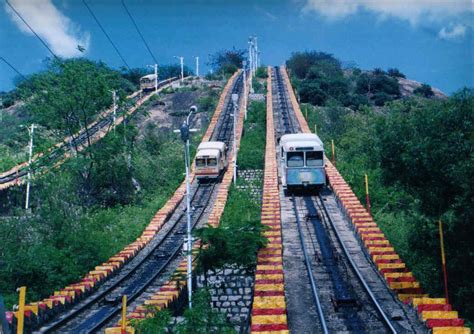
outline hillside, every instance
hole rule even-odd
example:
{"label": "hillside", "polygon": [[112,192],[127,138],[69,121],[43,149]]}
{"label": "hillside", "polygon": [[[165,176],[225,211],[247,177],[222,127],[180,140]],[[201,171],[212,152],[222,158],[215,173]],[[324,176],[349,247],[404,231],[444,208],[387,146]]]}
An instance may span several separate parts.
{"label": "hillside", "polygon": [[432,294],[443,295],[443,283],[439,253],[440,247],[438,225],[440,220],[444,223],[450,298],[455,308],[462,310],[464,316],[473,321],[474,309],[472,301],[474,291],[473,274],[474,248],[470,237],[474,232],[472,203],[474,184],[474,154],[472,142],[474,123],[474,91],[466,87],[449,97],[438,90],[408,79],[396,69],[364,71],[359,69],[342,70],[339,60],[331,55],[319,52],[302,52],[293,54],[287,63],[311,129],[316,129],[326,146],[326,153],[331,159],[331,140],[335,145],[335,158],[337,167],[361,201],[365,203],[364,174],[368,175],[372,213],[377,223],[427,291]]}

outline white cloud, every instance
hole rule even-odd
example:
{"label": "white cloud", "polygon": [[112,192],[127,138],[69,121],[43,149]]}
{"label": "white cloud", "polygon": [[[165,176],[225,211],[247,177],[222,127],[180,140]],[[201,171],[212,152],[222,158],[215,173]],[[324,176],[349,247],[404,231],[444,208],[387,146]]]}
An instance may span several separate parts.
{"label": "white cloud", "polygon": [[409,21],[414,26],[421,20],[439,21],[449,17],[460,15],[467,12],[473,12],[473,5],[471,0],[305,0],[304,12],[316,12],[329,19],[339,19],[354,14],[360,10],[366,10],[374,12],[382,19],[393,17]]}
{"label": "white cloud", "polygon": [[439,31],[438,36],[439,38],[447,40],[453,40],[464,37],[466,33],[466,26],[461,24],[457,24],[457,25],[449,27],[444,27]]}
{"label": "white cloud", "polygon": [[[82,53],[76,48],[80,45],[88,49],[90,40],[89,32],[84,33],[80,31],[78,26],[56,8],[51,0],[9,0],[12,5],[36,32],[58,56],[69,57],[80,56]],[[12,20],[22,32],[32,35],[32,33],[29,29],[7,4],[5,4],[6,11],[8,12]]]}

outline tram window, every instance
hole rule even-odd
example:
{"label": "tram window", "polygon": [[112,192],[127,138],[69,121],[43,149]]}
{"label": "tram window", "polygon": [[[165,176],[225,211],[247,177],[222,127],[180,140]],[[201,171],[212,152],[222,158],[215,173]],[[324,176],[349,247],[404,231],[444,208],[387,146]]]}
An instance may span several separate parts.
{"label": "tram window", "polygon": [[311,166],[323,166],[323,152],[321,151],[309,151],[311,152],[306,152],[306,166],[310,167]]}
{"label": "tram window", "polygon": [[205,159],[199,158],[201,159],[196,159],[196,167],[205,167],[206,163]]}
{"label": "tram window", "polygon": [[208,158],[207,161],[207,166],[211,167],[215,167],[217,164],[217,159],[215,158]]}
{"label": "tram window", "polygon": [[290,167],[303,167],[304,165],[304,152],[288,152],[287,155],[287,166]]}

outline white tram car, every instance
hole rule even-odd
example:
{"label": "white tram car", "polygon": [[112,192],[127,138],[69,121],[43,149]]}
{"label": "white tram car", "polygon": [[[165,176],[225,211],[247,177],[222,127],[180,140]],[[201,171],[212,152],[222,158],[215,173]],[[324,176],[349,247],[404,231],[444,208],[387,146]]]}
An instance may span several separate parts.
{"label": "white tram car", "polygon": [[198,146],[195,161],[195,174],[198,180],[214,179],[218,179],[227,167],[226,148],[226,144],[222,142],[216,141],[210,141],[208,142],[203,142]]}
{"label": "white tram car", "polygon": [[154,74],[149,74],[151,75],[147,75],[140,78],[140,88],[142,91],[153,90],[155,89],[155,83],[156,75]]}
{"label": "white tram car", "polygon": [[281,183],[285,192],[296,189],[304,189],[311,188],[320,189],[326,185],[326,179],[324,157],[324,147],[322,142],[318,136],[314,134],[307,134],[300,133],[296,134],[286,134],[281,137],[279,143],[279,170],[281,179]]}

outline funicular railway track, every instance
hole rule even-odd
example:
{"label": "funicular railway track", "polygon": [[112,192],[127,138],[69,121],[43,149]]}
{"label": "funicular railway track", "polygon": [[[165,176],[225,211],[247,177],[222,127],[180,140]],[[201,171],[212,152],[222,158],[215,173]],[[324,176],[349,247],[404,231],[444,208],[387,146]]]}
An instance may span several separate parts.
{"label": "funicular railway track", "polygon": [[[186,227],[185,207],[182,195],[178,195],[179,199],[174,209],[165,217],[160,229],[141,251],[114,273],[112,277],[101,284],[99,288],[67,310],[58,314],[51,320],[38,329],[37,332],[84,333],[95,332],[111,321],[116,314],[120,312],[120,301],[122,295],[127,295],[130,302],[138,298],[154,285],[167,268],[181,253]],[[233,110],[230,97],[232,93],[240,93],[242,84],[241,74],[231,79],[223,94],[225,95],[219,113],[216,110],[217,121],[211,121],[210,127],[202,140],[215,140],[222,139],[229,143],[232,135],[232,119],[230,115]],[[193,213],[193,227],[202,223],[212,204],[219,184],[200,184],[195,180],[191,188]],[[177,193],[183,194],[178,188]]]}
{"label": "funicular railway track", "polygon": [[[100,113],[99,119],[88,124],[87,129],[83,129],[73,136],[69,136],[62,141],[54,146],[44,153],[40,153],[34,156],[32,161],[31,168],[32,173],[41,173],[45,171],[48,166],[55,166],[62,163],[67,156],[74,154],[75,150],[82,150],[89,141],[92,143],[98,140],[115,126],[114,119],[117,124],[117,118],[121,123],[122,119],[119,112],[115,117],[111,109]],[[0,190],[23,183],[25,178],[30,170],[27,162],[15,166],[8,171],[0,174]],[[151,92],[141,95],[139,91],[127,96],[127,105],[124,109],[132,108],[137,105],[140,105],[147,100],[152,94]],[[159,90],[169,84],[177,78],[172,78],[159,82],[158,86]],[[126,109],[123,114],[127,114]]]}
{"label": "funicular railway track", "polygon": [[[351,230],[349,229],[330,189],[323,189],[319,195],[301,193],[290,197],[281,192],[283,234],[285,253],[285,286],[288,303],[288,320],[290,332],[315,332],[328,333],[339,332],[362,333],[399,333],[424,332],[419,322],[406,312],[406,308],[398,301],[360,248]],[[301,124],[302,115],[297,115],[293,107],[295,101],[290,100],[288,82],[283,82],[282,68],[273,68],[272,73],[272,85],[276,135],[309,131],[306,124]]]}

